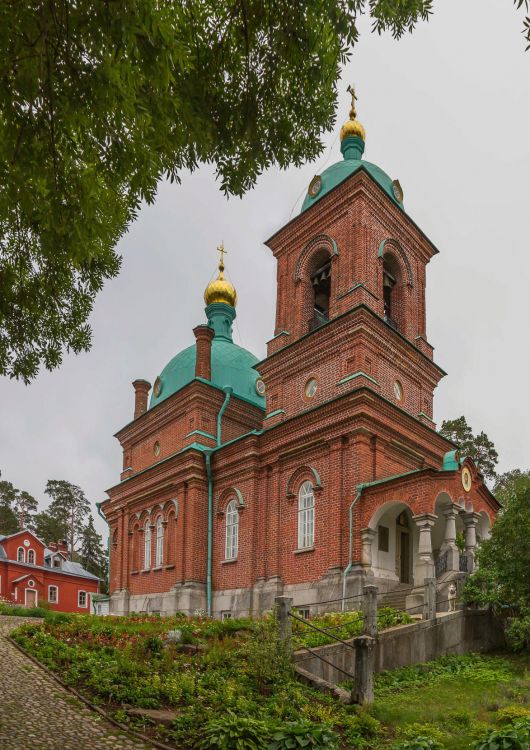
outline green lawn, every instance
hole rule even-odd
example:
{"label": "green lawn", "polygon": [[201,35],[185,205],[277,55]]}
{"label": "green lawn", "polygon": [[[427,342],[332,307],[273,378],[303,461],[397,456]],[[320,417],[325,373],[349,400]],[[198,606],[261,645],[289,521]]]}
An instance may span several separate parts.
{"label": "green lawn", "polygon": [[417,732],[438,739],[446,750],[459,750],[469,747],[489,729],[507,723],[507,719],[530,716],[530,653],[515,655],[469,655],[462,657],[447,657],[429,665],[420,665],[381,675],[376,682],[376,700],[371,712],[383,725],[386,742],[380,745],[384,748],[391,738],[411,735],[411,726],[422,725]]}

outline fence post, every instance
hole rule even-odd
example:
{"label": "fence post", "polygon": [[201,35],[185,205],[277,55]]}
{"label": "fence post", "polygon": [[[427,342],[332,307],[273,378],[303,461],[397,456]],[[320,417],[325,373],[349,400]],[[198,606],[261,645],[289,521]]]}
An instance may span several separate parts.
{"label": "fence post", "polygon": [[425,620],[434,619],[436,615],[436,578],[424,578],[424,602],[423,619]]}
{"label": "fence post", "polygon": [[375,638],[377,634],[377,600],[378,588],[374,585],[364,585],[363,590],[362,606],[363,612],[363,627],[362,634]]}
{"label": "fence post", "polygon": [[292,608],[293,600],[291,597],[279,596],[275,598],[275,606],[278,625],[279,637],[286,647],[290,647],[291,631],[291,621],[289,615]]}
{"label": "fence post", "polygon": [[376,640],[369,636],[363,635],[354,639],[355,653],[355,658],[354,687],[352,693],[352,702],[361,705],[365,705],[373,703],[374,698],[373,685],[374,663]]}

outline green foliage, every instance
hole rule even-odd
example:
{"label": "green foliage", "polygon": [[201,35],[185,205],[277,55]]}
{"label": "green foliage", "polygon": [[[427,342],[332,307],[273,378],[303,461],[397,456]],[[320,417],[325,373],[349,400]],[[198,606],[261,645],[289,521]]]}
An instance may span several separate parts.
{"label": "green foliage", "polygon": [[8,481],[2,480],[0,483],[0,534],[7,535],[13,533],[23,528],[32,528],[32,514],[37,510],[37,501],[28,493],[17,489]]}
{"label": "green foliage", "polygon": [[451,420],[444,420],[439,431],[441,435],[454,442],[459,446],[462,457],[470,457],[474,461],[482,475],[487,479],[494,479],[496,475],[495,468],[498,462],[498,454],[493,443],[483,431],[478,434],[473,434],[472,428],[468,424],[464,415],[458,418]]}
{"label": "green foliage", "polygon": [[254,628],[250,639],[243,648],[243,655],[260,693],[265,694],[269,693],[275,685],[279,684],[282,680],[289,679],[292,675],[291,655],[286,646],[279,638],[277,622],[275,616],[266,620],[258,621]]}
{"label": "green foliage", "polygon": [[445,734],[435,725],[431,723],[413,723],[399,729],[398,735],[401,739],[409,741],[415,741],[419,738],[427,739],[434,743],[435,748],[436,747],[442,746],[445,736]]}
{"label": "green foliage", "polygon": [[239,716],[228,710],[224,715],[210,720],[204,729],[204,737],[198,746],[202,750],[266,750],[270,730],[265,722],[244,716]]}
{"label": "green foliage", "polygon": [[505,631],[506,640],[508,644],[513,651],[521,651],[525,649],[530,649],[530,613],[528,613],[512,619],[509,621]]}
{"label": "green foliage", "polygon": [[300,748],[308,748],[308,750],[335,750],[338,746],[338,735],[327,726],[323,724],[316,724],[306,721],[299,721],[295,722],[289,722],[285,724],[272,734],[271,740],[267,746],[267,750],[300,750]]}
{"label": "green foliage", "polygon": [[530,721],[530,709],[521,705],[509,705],[499,709],[496,713],[496,719],[499,724],[510,724],[517,721],[522,720]]}
{"label": "green foliage", "polygon": [[504,473],[497,476],[495,482],[493,489],[493,493],[496,497],[500,504],[504,507],[508,506],[512,498],[525,489],[530,487],[530,471],[523,471],[519,469],[515,469]]}
{"label": "green foliage", "polygon": [[79,560],[84,569],[104,580],[106,586],[108,574],[108,556],[102,544],[102,537],[97,532],[94,526],[94,520],[92,514],[89,514],[88,521],[82,531],[80,543]]}
{"label": "green foliage", "polygon": [[494,606],[496,611],[507,616],[516,618],[520,622],[511,624],[508,629],[508,637],[515,648],[523,648],[527,642],[530,631],[530,546],[528,542],[530,535],[530,485],[525,477],[516,480],[509,492],[510,498],[504,509],[498,515],[489,539],[482,542],[478,550],[478,569],[467,582],[464,591],[464,596],[468,602]]}
{"label": "green foliage", "polygon": [[85,520],[90,511],[90,505],[81,488],[65,480],[48,480],[46,485],[45,492],[51,499],[46,515],[52,520],[50,527],[58,535],[51,539],[44,537],[43,541],[47,544],[52,541],[63,539],[67,541],[70,554],[74,552],[81,541],[85,527]]}
{"label": "green foliage", "polygon": [[241,196],[272,163],[284,168],[317,157],[322,151],[321,134],[335,126],[336,85],[341,67],[358,37],[357,20],[363,11],[371,15],[375,32],[390,30],[396,39],[431,13],[432,0],[326,0],[316,3],[204,0],[158,3],[151,0],[115,0],[111,2],[52,0],[0,3],[0,52],[2,84],[0,95],[0,372],[27,381],[35,377],[41,364],[51,370],[60,364],[64,347],[76,353],[90,348],[91,332],[88,322],[94,299],[106,280],[117,275],[121,263],[114,247],[136,215],[142,201],[153,202],[159,179],[178,180],[182,171],[205,163],[214,164],[222,190]]}
{"label": "green foliage", "polygon": [[[317,615],[311,618],[310,623],[323,630],[327,630],[336,637],[345,640],[350,639],[360,634],[362,630],[363,616],[361,610],[346,612],[336,612]],[[293,633],[295,649],[302,646],[313,647],[333,643],[334,639],[329,635],[321,633],[298,621],[293,620]],[[377,621],[379,630],[381,631],[397,625],[411,623],[412,619],[407,613],[396,610],[390,607],[383,607],[378,610]]]}
{"label": "green foliage", "polygon": [[406,740],[402,742],[394,743],[392,746],[392,750],[442,750],[442,745],[429,737],[419,736],[410,740]]}
{"label": "green foliage", "polygon": [[521,721],[523,722],[517,722],[500,730],[494,730],[489,732],[474,745],[474,750],[528,750],[530,741],[530,722]]}

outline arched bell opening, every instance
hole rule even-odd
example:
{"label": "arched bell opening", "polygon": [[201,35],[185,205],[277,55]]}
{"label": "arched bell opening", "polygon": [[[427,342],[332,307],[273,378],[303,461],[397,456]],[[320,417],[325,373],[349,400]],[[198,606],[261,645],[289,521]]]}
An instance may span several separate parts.
{"label": "arched bell opening", "polygon": [[330,311],[332,284],[332,278],[331,257],[329,253],[326,249],[321,249],[313,256],[310,268],[309,277],[312,293],[312,318],[310,324],[310,331],[327,322],[330,318]]}

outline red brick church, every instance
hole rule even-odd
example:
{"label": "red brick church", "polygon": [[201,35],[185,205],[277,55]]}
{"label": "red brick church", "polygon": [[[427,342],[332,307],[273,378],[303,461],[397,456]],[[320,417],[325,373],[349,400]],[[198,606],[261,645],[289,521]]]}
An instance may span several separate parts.
{"label": "red brick church", "polygon": [[[433,360],[433,348],[426,337],[425,308],[426,266],[438,251],[405,210],[401,185],[375,165],[362,159],[366,132],[356,118],[355,103],[340,133],[343,159],[312,179],[300,213],[266,242],[277,261],[276,328],[262,362],[232,341],[232,326],[236,313],[236,291],[224,276],[223,251],[218,276],[205,290],[206,322],[194,328],[195,343],[172,358],[156,378],[150,398],[150,382],[136,379],[134,419],[116,434],[124,451],[121,482],[110,489],[102,507],[111,529],[111,611],[119,614],[136,611],[187,612],[202,610],[216,617],[255,614],[271,608],[275,595],[293,596],[295,605],[315,611],[315,602],[337,600],[326,609],[340,608],[367,583],[374,583],[384,592],[406,586],[419,601],[426,576],[447,581],[464,566],[471,570],[475,545],[486,536],[499,507],[472,461],[459,455],[454,445],[437,433],[433,421],[433,391],[445,373]],[[462,555],[455,542],[458,531],[465,534],[466,556]]]}

